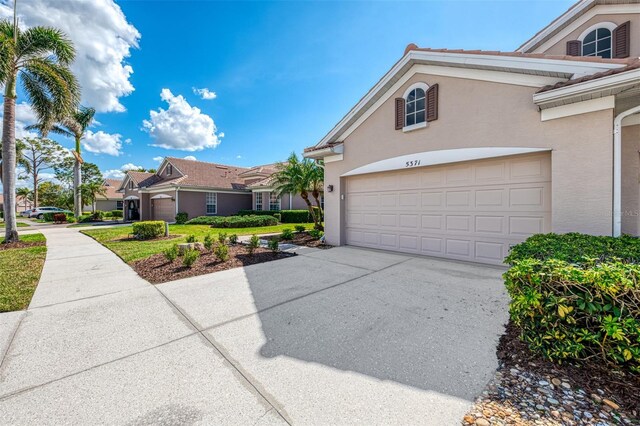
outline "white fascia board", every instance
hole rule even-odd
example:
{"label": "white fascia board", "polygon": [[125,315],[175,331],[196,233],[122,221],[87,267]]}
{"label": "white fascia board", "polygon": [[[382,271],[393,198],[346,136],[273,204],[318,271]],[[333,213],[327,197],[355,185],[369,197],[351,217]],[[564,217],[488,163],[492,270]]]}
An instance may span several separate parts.
{"label": "white fascia board", "polygon": [[[376,98],[385,89],[386,99],[417,72],[437,75],[448,76],[536,87],[542,87],[559,81],[622,67],[623,64],[521,57],[493,55],[415,51],[410,51],[387,72],[384,76],[314,147],[320,147],[332,141],[344,140],[345,127],[362,109]],[[305,154],[306,158],[322,158],[325,154],[318,156],[317,151]],[[369,113],[381,104],[378,100],[374,105],[369,107]],[[478,69],[490,67],[504,71]],[[428,62],[429,65],[414,64],[417,62]],[[417,71],[416,67],[424,67]],[[537,73],[544,75],[531,75]]]}
{"label": "white fascia board", "polygon": [[335,155],[331,155],[324,158],[325,165],[327,163],[329,163],[338,161],[342,161],[343,159],[343,154],[339,154]]}
{"label": "white fascia board", "polygon": [[634,70],[609,76],[598,78],[594,80],[587,81],[556,89],[534,94],[533,99],[535,104],[544,108],[544,104],[549,104],[557,101],[574,97],[584,96],[588,94],[593,94],[598,92],[610,90],[630,85],[640,84],[640,69]]}
{"label": "white fascia board", "polygon": [[593,99],[589,100],[556,107],[544,109],[541,112],[541,121],[545,121],[593,112],[603,110],[615,108],[615,96],[608,96],[606,97]]}
{"label": "white fascia board", "polygon": [[330,146],[326,148],[318,150],[311,151],[306,153],[303,153],[303,157],[311,159],[322,159],[330,156],[339,155],[343,154],[343,145],[339,145],[335,146]]}
{"label": "white fascia board", "polygon": [[[640,13],[639,6],[636,2],[636,4],[599,5],[590,5],[589,7],[593,6],[591,10],[586,11],[582,16],[580,16],[564,28],[552,36],[547,40],[535,48],[532,53],[537,53],[544,52],[557,43],[569,35],[573,31],[597,15],[635,14]],[[575,13],[561,22],[553,28],[535,37],[535,41],[528,42],[524,45],[517,49],[517,51],[524,52],[529,50],[538,43],[552,33],[559,27],[564,24],[568,18],[574,17],[577,13]]]}
{"label": "white fascia board", "polygon": [[552,150],[548,148],[499,147],[482,147],[480,148],[467,148],[429,151],[395,157],[379,161],[362,166],[345,173],[341,177],[396,170],[403,170],[421,167],[445,164],[484,159],[540,152]]}

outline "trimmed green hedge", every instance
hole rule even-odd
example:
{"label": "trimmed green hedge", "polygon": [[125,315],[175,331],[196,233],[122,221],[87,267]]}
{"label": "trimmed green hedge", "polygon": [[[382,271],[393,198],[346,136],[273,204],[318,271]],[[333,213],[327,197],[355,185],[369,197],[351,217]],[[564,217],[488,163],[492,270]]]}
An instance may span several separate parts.
{"label": "trimmed green hedge", "polygon": [[521,337],[531,350],[553,361],[580,360],[598,358],[611,365],[626,368],[640,374],[640,265],[636,264],[640,251],[640,239],[627,236],[617,238],[592,236],[572,233],[563,235],[550,234],[533,236],[513,248],[506,261],[513,266],[504,274],[505,284],[511,298],[510,309],[511,320],[521,329]]}
{"label": "trimmed green hedge", "polygon": [[[263,216],[272,216],[276,217],[280,216],[280,223],[308,223],[312,222],[312,218],[308,210],[304,209],[299,210],[282,210],[278,211],[258,210],[240,210],[237,215],[240,216],[256,215]],[[314,206],[313,208],[317,213],[318,208]]]}
{"label": "trimmed green hedge", "polygon": [[180,212],[175,216],[176,224],[183,224],[187,223],[188,217],[188,213],[184,212]]}
{"label": "trimmed green hedge", "polygon": [[258,215],[263,216],[261,215],[275,216],[273,215],[278,214],[281,212],[278,210],[242,210],[238,211],[237,216],[241,216]]}
{"label": "trimmed green hedge", "polygon": [[278,224],[277,218],[267,215],[257,216],[259,215],[251,215],[249,216],[203,216],[192,219],[187,222],[187,224],[204,224],[216,228],[239,228],[254,227],[273,226]]}
{"label": "trimmed green hedge", "polygon": [[165,228],[165,221],[144,221],[142,222],[137,222],[133,223],[133,233],[136,238],[144,240],[149,239],[156,238],[164,234]]}

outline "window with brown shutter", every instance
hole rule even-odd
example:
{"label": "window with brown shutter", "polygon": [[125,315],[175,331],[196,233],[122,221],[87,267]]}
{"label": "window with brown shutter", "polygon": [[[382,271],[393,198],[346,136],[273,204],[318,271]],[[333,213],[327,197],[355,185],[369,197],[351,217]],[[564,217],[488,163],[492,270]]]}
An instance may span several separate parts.
{"label": "window with brown shutter", "polygon": [[626,58],[630,56],[630,21],[627,21],[614,29],[612,33],[612,46],[613,50],[612,55],[613,58]]}
{"label": "window with brown shutter", "polygon": [[405,98],[395,98],[395,129],[400,130],[404,127],[405,113]]}
{"label": "window with brown shutter", "polygon": [[566,55],[571,56],[581,56],[582,52],[582,42],[579,40],[571,40],[566,42]]}
{"label": "window with brown shutter", "polygon": [[437,120],[438,116],[438,84],[434,84],[427,89],[426,98],[426,121],[428,122],[432,121]]}

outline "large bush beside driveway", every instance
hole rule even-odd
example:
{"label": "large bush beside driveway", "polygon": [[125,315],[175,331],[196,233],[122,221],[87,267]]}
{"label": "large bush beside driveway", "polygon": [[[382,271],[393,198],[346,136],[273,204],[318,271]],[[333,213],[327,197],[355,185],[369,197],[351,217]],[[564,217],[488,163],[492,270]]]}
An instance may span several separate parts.
{"label": "large bush beside driveway", "polygon": [[553,234],[537,235],[514,247],[506,260],[512,266],[504,275],[506,287],[512,299],[510,306],[511,319],[521,330],[521,337],[533,351],[553,361],[598,359],[612,366],[627,368],[633,372],[640,374],[640,266],[636,263],[640,257],[640,240],[626,235],[620,238],[585,235],[572,233],[561,235]]}

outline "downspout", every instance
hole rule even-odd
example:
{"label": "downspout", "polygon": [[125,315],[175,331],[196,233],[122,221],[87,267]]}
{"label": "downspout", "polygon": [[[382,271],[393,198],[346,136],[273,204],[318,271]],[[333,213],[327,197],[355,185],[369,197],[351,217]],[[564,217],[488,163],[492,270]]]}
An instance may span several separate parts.
{"label": "downspout", "polygon": [[613,236],[616,237],[621,235],[622,211],[621,203],[622,157],[621,149],[622,137],[621,131],[623,119],[629,116],[640,112],[640,105],[639,105],[621,113],[614,118],[614,150],[613,154],[614,158],[613,171]]}
{"label": "downspout", "polygon": [[180,188],[178,185],[175,190],[175,210],[176,216],[178,215],[179,211],[179,192]]}

